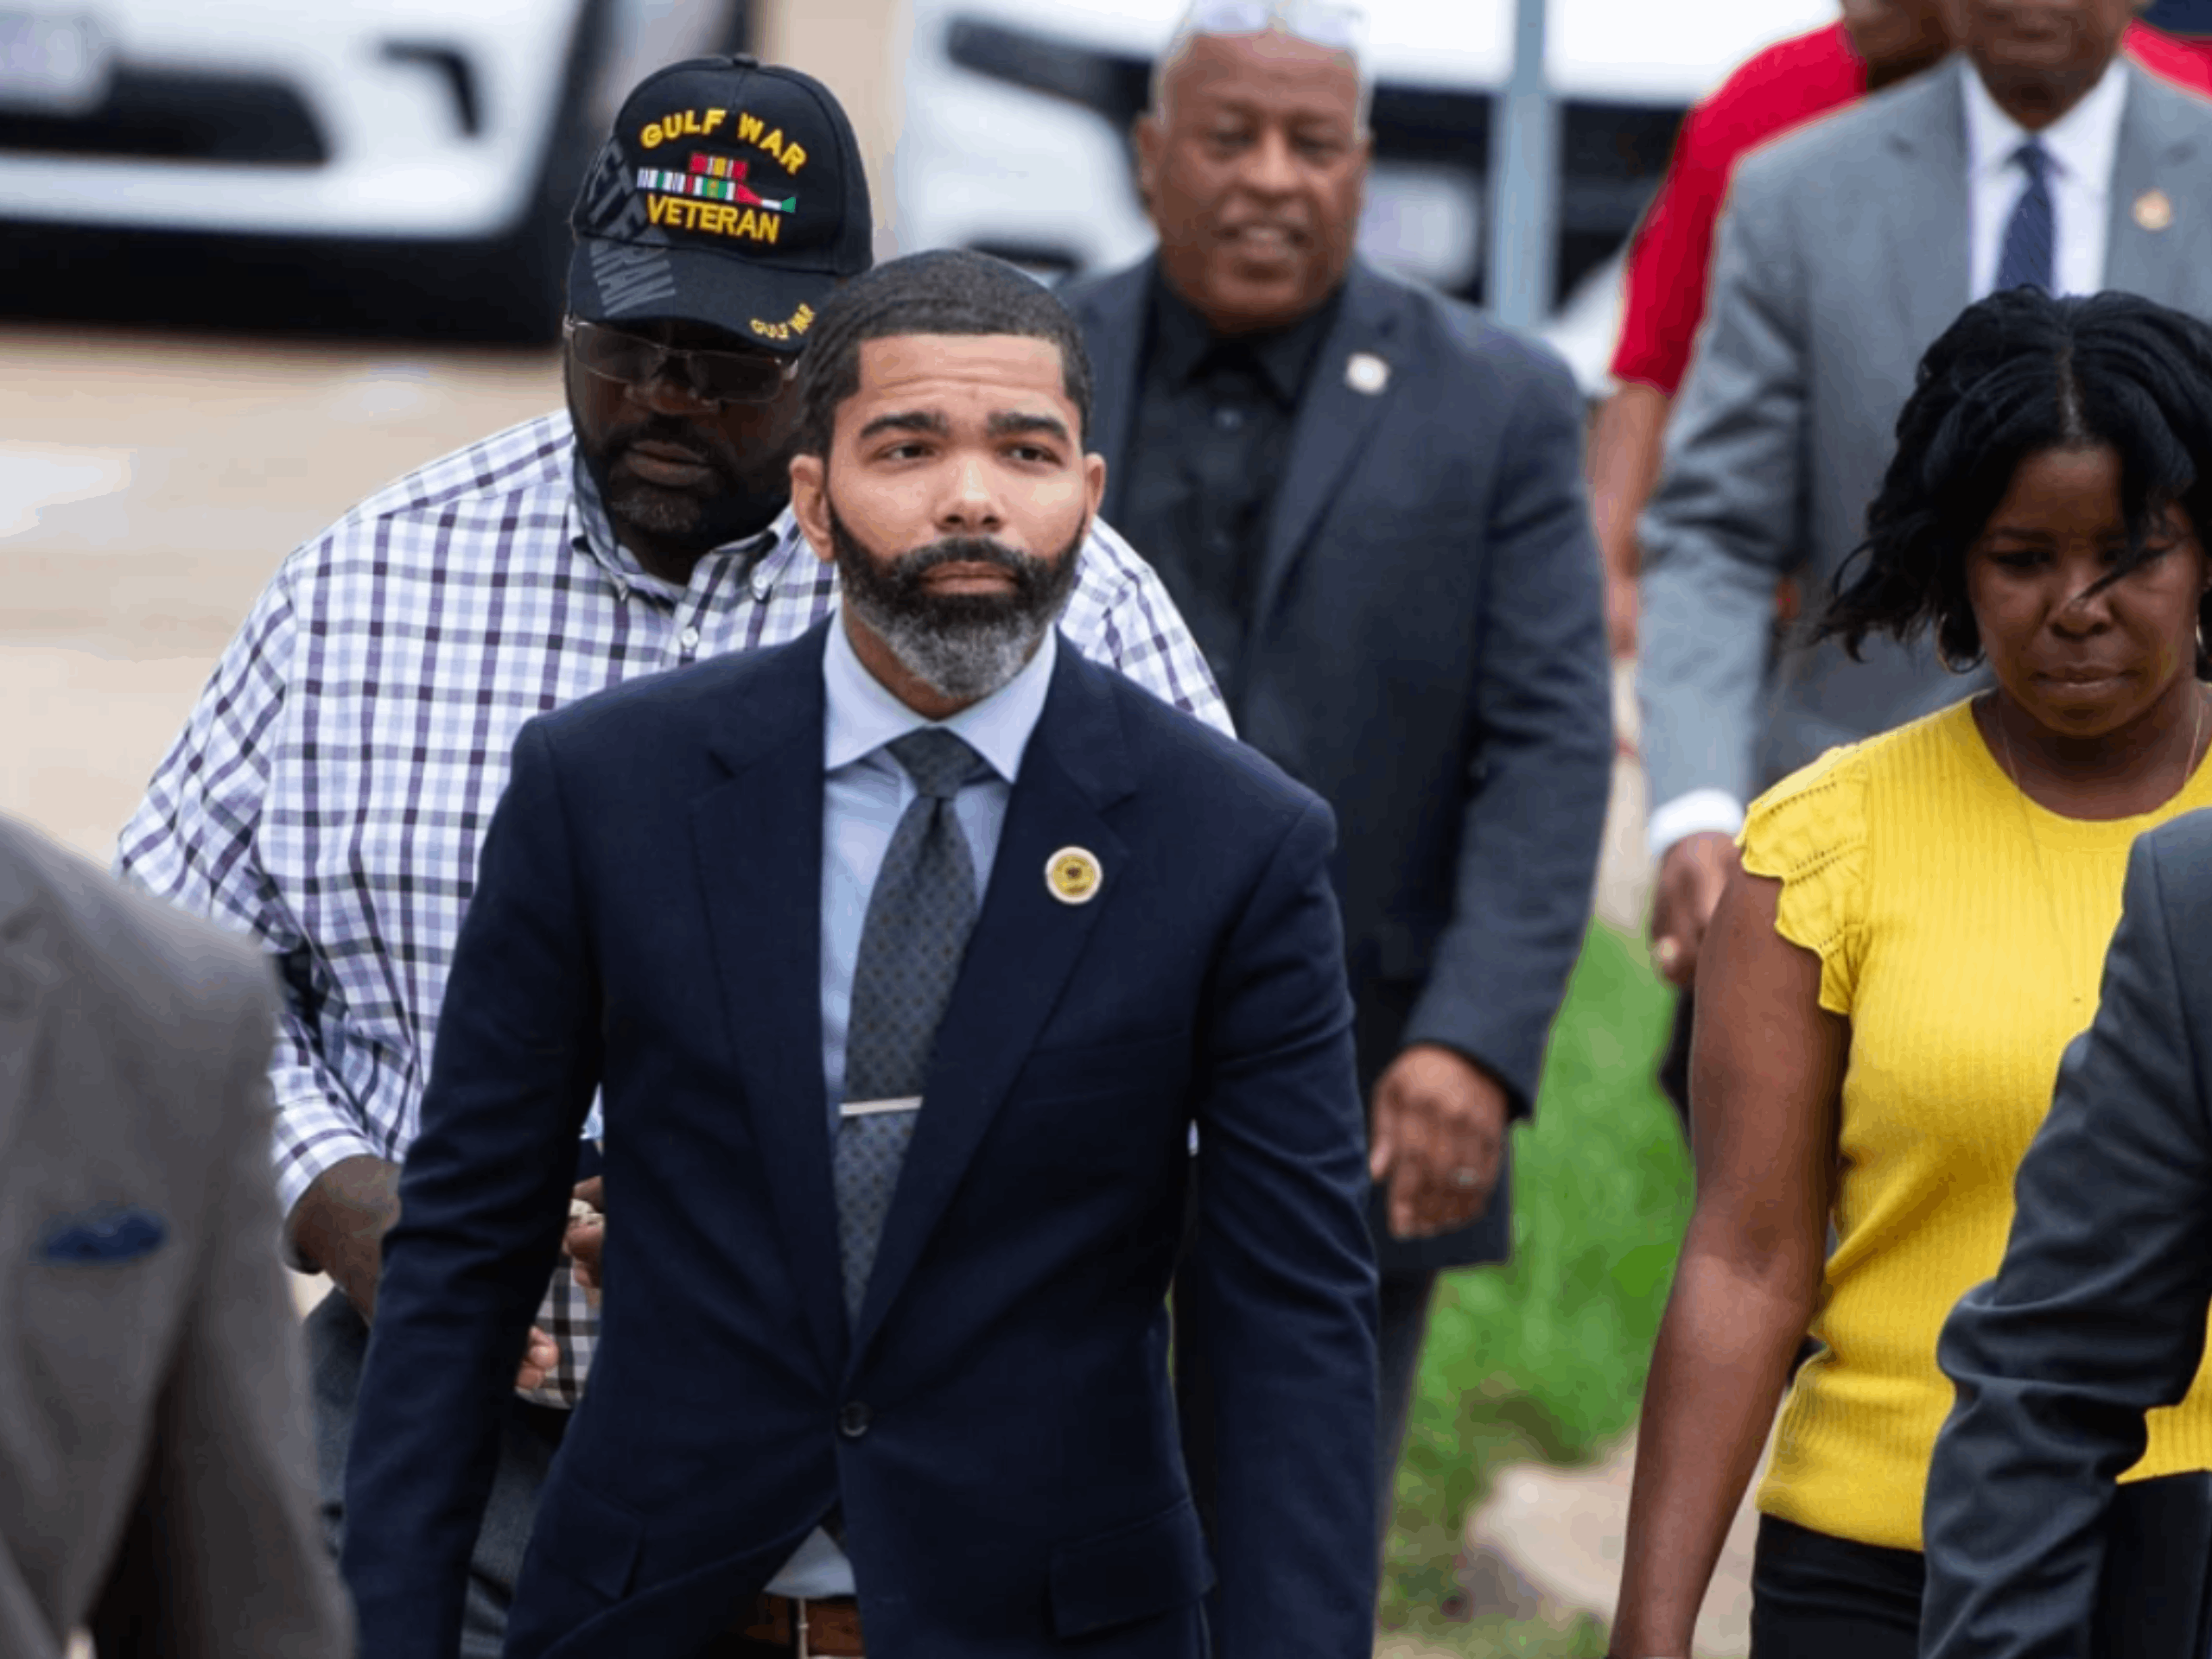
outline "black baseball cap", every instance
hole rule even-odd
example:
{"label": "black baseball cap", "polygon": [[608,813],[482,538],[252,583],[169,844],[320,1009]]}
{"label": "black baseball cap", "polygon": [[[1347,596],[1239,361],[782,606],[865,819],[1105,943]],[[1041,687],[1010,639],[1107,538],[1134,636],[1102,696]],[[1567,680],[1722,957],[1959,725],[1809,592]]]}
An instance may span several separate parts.
{"label": "black baseball cap", "polygon": [[575,239],[569,280],[569,311],[586,321],[618,323],[626,319],[672,319],[711,324],[776,352],[798,353],[823,301],[839,282],[871,267],[874,229],[868,184],[851,124],[832,93],[804,73],[740,55],[688,60],[655,71],[627,97],[570,216]]}

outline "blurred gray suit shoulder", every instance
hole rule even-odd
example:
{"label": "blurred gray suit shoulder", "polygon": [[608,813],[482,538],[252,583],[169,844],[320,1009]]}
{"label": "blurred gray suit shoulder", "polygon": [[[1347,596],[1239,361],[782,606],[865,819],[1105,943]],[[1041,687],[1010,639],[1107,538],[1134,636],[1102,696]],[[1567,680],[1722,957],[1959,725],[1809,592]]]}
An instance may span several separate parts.
{"label": "blurred gray suit shoulder", "polygon": [[265,1068],[277,1002],[268,963],[251,946],[121,885],[22,826],[0,819],[0,1650],[14,1659],[52,1659],[72,1625],[92,1626],[104,1659],[156,1653],[184,1658],[332,1659],[350,1650],[349,1622],[315,1510],[297,1319],[280,1255]]}
{"label": "blurred gray suit shoulder", "polygon": [[[266,1040],[266,1036],[234,1022],[266,1014],[273,1022],[276,1007],[270,965],[253,944],[110,877],[99,868],[19,823],[0,817],[0,917],[16,918],[34,910],[52,925],[52,947],[67,967],[91,974],[104,994],[120,999],[120,1007],[156,1022],[209,1022],[209,1031],[235,1034],[237,1040]],[[141,1041],[149,1031],[124,1026],[111,1034],[121,1043]]]}
{"label": "blurred gray suit shoulder", "polygon": [[1963,116],[1961,91],[1954,69],[1936,71],[1888,88],[1792,129],[1751,150],[1738,162],[1731,184],[1731,206],[1744,192],[1776,196],[1809,183],[1856,193],[1866,187],[1865,159],[1878,150],[1894,147],[1892,137],[1900,130],[1933,130]]}

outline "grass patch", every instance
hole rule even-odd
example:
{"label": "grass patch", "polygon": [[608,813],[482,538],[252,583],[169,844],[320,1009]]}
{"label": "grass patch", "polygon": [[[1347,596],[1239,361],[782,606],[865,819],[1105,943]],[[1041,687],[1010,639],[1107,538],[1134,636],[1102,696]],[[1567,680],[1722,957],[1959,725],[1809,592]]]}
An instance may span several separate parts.
{"label": "grass patch", "polygon": [[1589,1461],[1633,1422],[1692,1195],[1688,1164],[1675,1114],[1651,1079],[1671,1015],[1673,995],[1654,974],[1639,943],[1593,925],[1554,1034],[1534,1125],[1515,1133],[1515,1258],[1507,1266],[1447,1274],[1439,1288],[1397,1484],[1395,1522],[1387,1553],[1380,1624],[1455,1651],[1572,1659],[1604,1653],[1603,1628],[1586,1618],[1568,1627],[1451,1618],[1459,1546],[1466,1515],[1484,1499],[1500,1465],[1535,1459],[1566,1465]]}

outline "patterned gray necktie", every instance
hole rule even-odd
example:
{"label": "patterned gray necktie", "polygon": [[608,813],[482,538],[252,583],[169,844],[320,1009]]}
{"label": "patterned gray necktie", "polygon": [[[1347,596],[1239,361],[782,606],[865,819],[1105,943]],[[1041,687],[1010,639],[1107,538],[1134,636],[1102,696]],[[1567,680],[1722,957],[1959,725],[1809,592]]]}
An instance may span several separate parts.
{"label": "patterned gray necktie", "polygon": [[[855,1104],[914,1098],[918,1107],[936,1033],[950,997],[978,906],[974,864],[952,803],[961,786],[988,770],[968,744],[948,731],[926,728],[887,746],[919,791],[894,830],[871,896],[856,956],[848,1027],[844,1099]],[[849,1320],[856,1321],[918,1111],[906,1108],[841,1117],[835,1129],[835,1177],[844,1292]]]}

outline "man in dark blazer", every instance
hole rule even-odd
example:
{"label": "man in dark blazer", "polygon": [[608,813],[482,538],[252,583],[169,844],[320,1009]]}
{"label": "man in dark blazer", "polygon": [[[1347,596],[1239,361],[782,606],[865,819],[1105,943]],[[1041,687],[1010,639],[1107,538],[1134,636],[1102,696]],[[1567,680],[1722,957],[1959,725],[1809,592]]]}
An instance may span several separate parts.
{"label": "man in dark blazer", "polygon": [[1335,806],[1343,840],[1333,870],[1344,913],[1362,1088],[1373,1109],[1374,1224],[1382,1273],[1382,1408],[1376,1473],[1387,1502],[1437,1269],[1504,1259],[1511,1244],[1504,1149],[1508,1122],[1529,1113],[1552,1024],[1587,922],[1613,753],[1599,569],[1580,481],[1580,410],[1568,373],[1549,353],[1458,304],[1379,272],[1352,253],[1368,155],[1364,71],[1344,41],[1301,39],[1281,24],[1255,35],[1184,34],[1171,46],[1138,136],[1141,183],[1161,238],[1158,257],[1069,294],[1098,372],[1097,448],[1109,461],[1106,512],[1164,578],[1211,664],[1241,735]]}
{"label": "man in dark blazer", "polygon": [[[604,1091],[603,1327],[589,1388],[555,1460],[509,1618],[512,1657],[792,1654],[1021,1659],[1340,1659],[1370,1644],[1374,1279],[1328,808],[1262,759],[1059,643],[1053,627],[1102,487],[1080,337],[1048,292],[982,255],[936,253],[879,266],[824,305],[804,362],[793,503],[810,541],[843,580],[842,613],[793,644],[626,686],[531,722],[486,841],[386,1258],[349,1474],[344,1563],[369,1651],[384,1659],[453,1654],[470,1541],[493,1471],[499,1404],[564,1229],[577,1127]],[[1205,1298],[1218,1402],[1218,1523],[1208,1548],[1190,1499],[1166,1368],[1170,1268]],[[1191,1181],[1198,1183],[1197,1236],[1178,1267]]]}
{"label": "man in dark blazer", "polygon": [[[1924,1507],[1923,1659],[2050,1659],[2111,1651],[2204,1653],[2209,1636],[2202,1573],[2173,1585],[2144,1581],[2118,1597],[2100,1582],[2107,1567],[2162,1554],[2107,1535],[2117,1477],[2142,1456],[2146,1411],[2181,1402],[2199,1371],[2212,1303],[2212,813],[2196,812],[2144,836],[2132,851],[2123,916],[2107,956],[2097,1019],[2064,1057],[2051,1109],[2019,1168],[2014,1226],[1997,1277],[1967,1293],[1948,1319],[1937,1354],[1958,1395],[1936,1447]],[[2194,1529],[2196,1560],[2212,1554],[2201,1504],[2171,1522],[2134,1517],[2146,1533],[2184,1522]]]}

